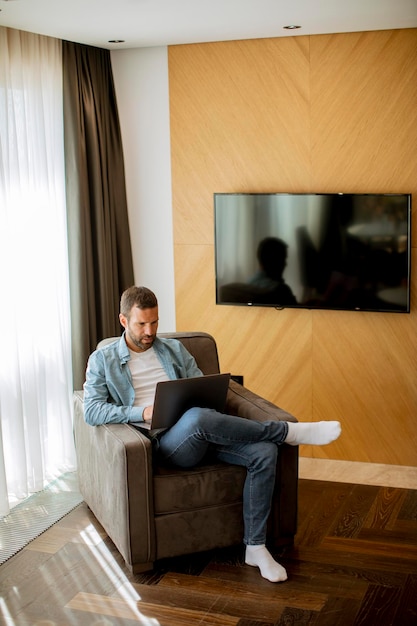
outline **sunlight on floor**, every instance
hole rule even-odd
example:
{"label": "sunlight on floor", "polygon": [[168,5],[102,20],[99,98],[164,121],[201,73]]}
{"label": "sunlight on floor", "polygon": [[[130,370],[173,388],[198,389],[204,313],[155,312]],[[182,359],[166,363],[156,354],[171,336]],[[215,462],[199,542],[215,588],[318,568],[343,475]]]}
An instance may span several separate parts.
{"label": "sunlight on floor", "polygon": [[[127,619],[134,619],[144,626],[160,626],[160,622],[156,619],[143,615],[138,607],[141,598],[127,578],[123,571],[116,562],[111,553],[105,545],[93,525],[89,525],[86,529],[80,532],[81,537],[90,550],[102,570],[105,571],[110,581],[117,590],[117,597],[105,597],[94,594],[79,593],[67,604],[66,608],[74,609]],[[94,626],[108,626],[113,623],[107,620],[94,622]]]}

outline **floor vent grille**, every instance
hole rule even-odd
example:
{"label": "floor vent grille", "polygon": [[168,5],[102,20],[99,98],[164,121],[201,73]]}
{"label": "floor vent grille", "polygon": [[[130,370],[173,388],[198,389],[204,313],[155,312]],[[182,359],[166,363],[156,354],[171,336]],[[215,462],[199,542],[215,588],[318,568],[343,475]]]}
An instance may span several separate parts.
{"label": "floor vent grille", "polygon": [[33,495],[14,507],[8,515],[0,519],[0,565],[25,547],[31,541],[37,537],[81,503],[83,499],[78,490],[76,473],[72,472],[64,475],[49,485],[44,490]]}

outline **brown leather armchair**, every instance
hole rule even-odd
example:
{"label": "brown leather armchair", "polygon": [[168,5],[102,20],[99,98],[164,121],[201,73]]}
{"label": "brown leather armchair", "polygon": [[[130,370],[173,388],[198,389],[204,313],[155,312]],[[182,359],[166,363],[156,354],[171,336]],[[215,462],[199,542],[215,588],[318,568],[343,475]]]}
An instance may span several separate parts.
{"label": "brown leather armchair", "polygon": [[[118,549],[130,570],[135,573],[151,569],[158,559],[214,549],[241,543],[243,535],[242,495],[246,469],[216,462],[204,464],[186,470],[159,466],[152,457],[151,441],[136,428],[129,424],[90,426],[84,422],[83,392],[74,391],[74,430],[77,454],[79,486],[85,501]],[[274,497],[268,527],[268,545],[272,547],[291,544],[296,532],[297,514],[298,448],[283,444],[279,453]],[[225,412],[249,419],[297,421],[291,415],[231,380]],[[159,335],[179,339],[193,356],[204,374],[219,373],[219,360],[214,337],[202,332],[179,332]]]}

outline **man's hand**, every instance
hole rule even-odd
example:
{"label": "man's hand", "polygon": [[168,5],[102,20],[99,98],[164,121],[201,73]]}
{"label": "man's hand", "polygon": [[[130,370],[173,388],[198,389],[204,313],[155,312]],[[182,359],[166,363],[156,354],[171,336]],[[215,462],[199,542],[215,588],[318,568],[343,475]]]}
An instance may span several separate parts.
{"label": "man's hand", "polygon": [[150,422],[152,418],[153,410],[153,405],[152,405],[145,407],[145,409],[143,411],[143,418],[145,422]]}

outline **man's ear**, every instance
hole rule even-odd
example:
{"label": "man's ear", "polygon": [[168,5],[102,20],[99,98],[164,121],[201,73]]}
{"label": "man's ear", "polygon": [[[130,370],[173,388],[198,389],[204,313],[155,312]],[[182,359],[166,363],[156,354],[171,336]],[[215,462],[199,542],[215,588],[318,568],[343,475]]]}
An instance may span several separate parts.
{"label": "man's ear", "polygon": [[119,320],[122,327],[126,329],[128,325],[128,321],[126,317],[122,314],[120,312],[119,316]]}

